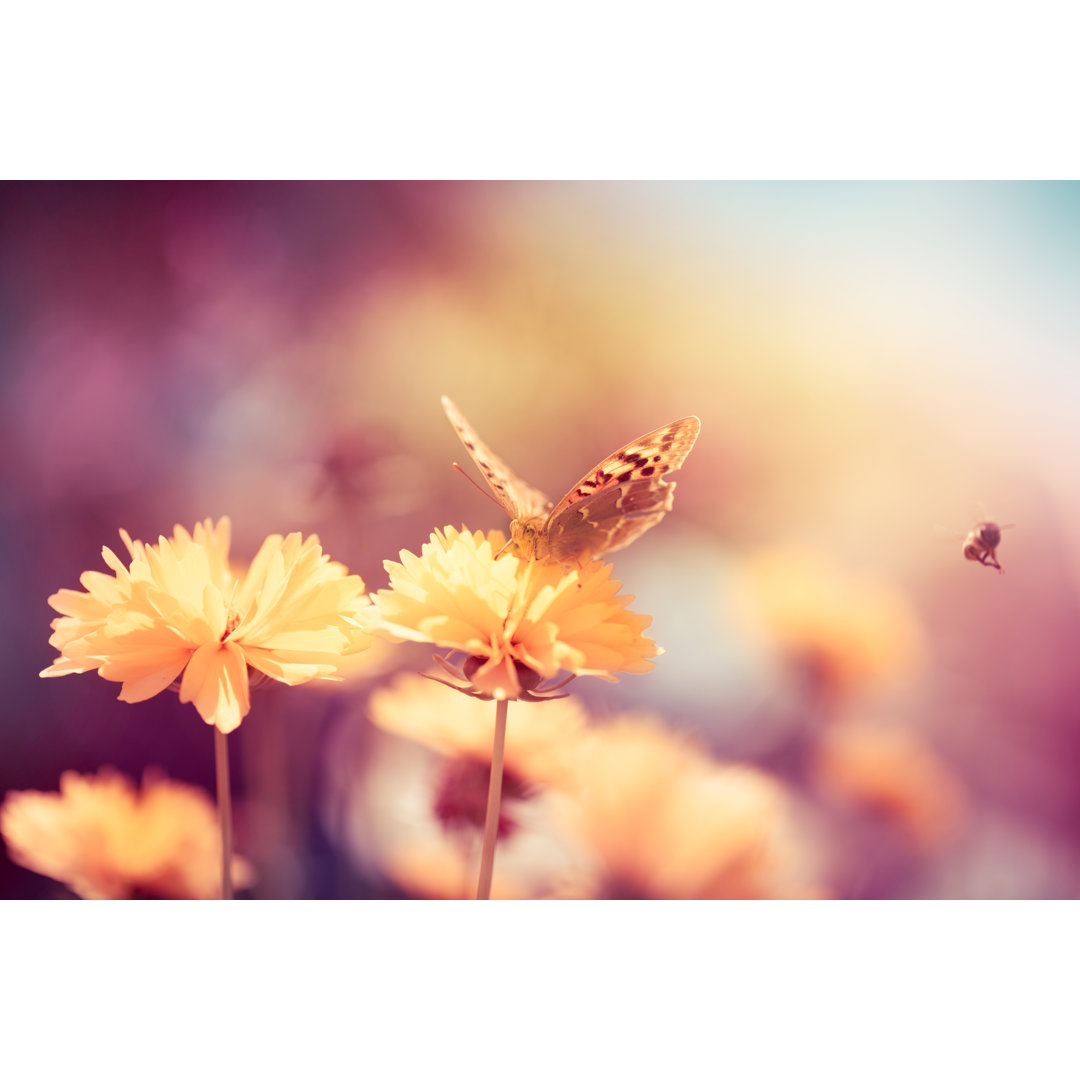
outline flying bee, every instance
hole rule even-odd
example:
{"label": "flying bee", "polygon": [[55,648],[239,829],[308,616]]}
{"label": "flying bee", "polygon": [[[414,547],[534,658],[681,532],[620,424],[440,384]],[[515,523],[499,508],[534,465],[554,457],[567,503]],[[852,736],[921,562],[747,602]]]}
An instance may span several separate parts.
{"label": "flying bee", "polygon": [[964,539],[962,551],[965,559],[979,562],[984,565],[996,568],[1001,573],[1005,573],[996,557],[996,549],[1001,544],[1002,529],[1012,527],[1008,525],[1002,526],[990,521],[985,521],[976,524]]}

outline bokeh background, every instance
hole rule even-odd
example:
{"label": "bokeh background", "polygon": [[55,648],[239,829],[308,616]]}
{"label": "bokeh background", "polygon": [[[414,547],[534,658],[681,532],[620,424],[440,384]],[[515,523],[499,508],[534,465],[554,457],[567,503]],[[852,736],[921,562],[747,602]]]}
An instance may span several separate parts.
{"label": "bokeh background", "polygon": [[[0,590],[4,601],[0,790],[55,789],[61,772],[112,764],[137,777],[148,764],[213,791],[212,731],[171,694],[128,706],[95,674],[40,681],[50,660],[48,596],[100,562],[121,526],[147,541],[208,516],[230,515],[236,556],[249,557],[270,532],[318,532],[326,550],[376,589],[386,584],[382,560],[420,546],[434,526],[503,527],[504,515],[449,469],[464,454],[438,403],[447,393],[515,470],[556,498],[592,464],[636,435],[693,412],[703,432],[680,476],[673,514],[612,561],[665,653],[653,673],[572,688],[597,721],[645,710],[719,760],[748,763],[779,779],[790,793],[815,865],[815,894],[842,897],[1075,897],[1080,886],[1080,591],[1080,303],[1080,184],[1044,183],[11,183],[0,185]],[[258,867],[257,897],[392,897],[424,894],[387,871],[378,824],[402,815],[391,803],[411,754],[368,723],[366,700],[395,673],[426,665],[425,650],[408,646],[346,685],[265,691],[231,742],[238,848]],[[1005,574],[963,560],[960,539],[983,516],[1011,525],[998,552]],[[66,896],[60,885],[11,863],[0,861],[0,896]]]}

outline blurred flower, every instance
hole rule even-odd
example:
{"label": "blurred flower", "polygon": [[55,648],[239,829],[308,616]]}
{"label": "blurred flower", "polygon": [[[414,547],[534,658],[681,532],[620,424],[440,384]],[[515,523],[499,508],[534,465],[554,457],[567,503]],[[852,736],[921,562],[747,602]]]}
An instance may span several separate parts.
{"label": "blurred flower", "polygon": [[793,659],[804,666],[816,691],[829,695],[845,692],[874,681],[908,673],[920,665],[923,646],[921,628],[906,598],[888,585],[842,573],[813,551],[783,547],[761,551],[746,562],[739,605],[746,622],[775,642]]}
{"label": "blurred flower", "polygon": [[[368,700],[368,716],[377,727],[429,747],[444,756],[468,758],[489,765],[492,754],[494,715],[490,704],[461,694],[449,695],[430,680],[401,674],[388,686],[375,691]],[[541,703],[520,703],[509,713],[504,758],[506,771],[531,784],[564,784],[573,768],[573,755],[585,730],[586,711],[571,697]]]}
{"label": "blurred flower", "polygon": [[458,531],[450,527],[435,531],[418,556],[402,550],[400,563],[385,561],[391,587],[377,592],[368,626],[399,639],[430,642],[468,654],[460,673],[475,694],[484,698],[511,699],[543,692],[539,681],[553,677],[561,670],[614,681],[614,671],[645,672],[653,667],[648,658],[661,654],[653,642],[641,635],[652,619],[625,609],[632,597],[617,595],[621,583],[611,580],[611,565],[595,561],[573,569],[521,559],[507,551],[496,558],[506,539],[501,533]]}
{"label": "blurred flower", "polygon": [[[446,690],[418,676],[401,675],[369,697],[367,713],[377,730],[373,746],[365,723],[360,747],[332,746],[328,758],[331,775],[327,799],[328,827],[357,862],[373,861],[378,870],[412,895],[434,898],[460,898],[474,895],[490,775],[494,714],[490,703]],[[585,731],[586,713],[572,698],[517,704],[510,710],[507,727],[499,839],[492,896],[506,898],[586,895],[593,873],[585,874],[591,856],[556,822],[554,808],[567,797],[557,789],[574,781],[573,754]],[[363,760],[363,776],[352,775],[347,762]]]}
{"label": "blurred flower", "polygon": [[[589,728],[584,710],[571,699],[513,706],[507,724],[506,789],[495,870],[495,895],[536,897],[747,898],[821,895],[812,879],[813,853],[795,830],[792,800],[781,783],[750,767],[721,765],[650,718],[630,715],[598,728]],[[458,897],[471,896],[485,807],[494,718],[487,704],[403,678],[370,698],[369,714],[377,726],[409,739],[380,739],[373,749],[365,745],[363,777],[339,773],[345,810],[334,828],[357,859],[372,859],[381,870],[413,895]],[[338,746],[330,754],[339,770],[348,754]]]}
{"label": "blurred flower", "polygon": [[954,775],[915,732],[868,723],[846,721],[824,730],[815,752],[813,770],[817,786],[841,803],[882,814],[902,829],[919,848],[933,848],[952,837],[963,816],[965,805],[964,789]]}
{"label": "blurred flower", "polygon": [[[0,829],[13,861],[33,871],[63,882],[85,899],[214,899],[221,894],[221,837],[214,805],[203,790],[147,772],[140,792],[130,779],[105,767],[93,776],[67,771],[60,776],[60,792],[10,791],[0,808]],[[233,875],[239,887],[247,888],[255,878],[249,862],[234,856]]]}
{"label": "blurred flower", "polygon": [[[487,746],[487,761],[469,757],[446,757],[417,742],[371,729],[365,722],[363,730],[338,729],[327,754],[327,781],[323,786],[323,818],[328,832],[356,866],[391,880],[409,895],[435,899],[469,899],[475,895],[491,747]],[[492,889],[493,898],[535,898],[587,894],[589,855],[557,822],[557,806],[567,796],[538,784],[530,784],[508,769]],[[429,685],[443,703],[459,702],[486,713],[489,726],[493,721],[491,706]],[[527,707],[542,714],[562,701]],[[514,715],[508,724],[508,747],[514,744]]]}
{"label": "blurred flower", "polygon": [[302,540],[300,533],[268,536],[246,572],[234,573],[228,565],[230,522],[224,517],[214,526],[209,519],[194,528],[193,535],[176,525],[172,541],[162,536],[156,546],[132,540],[124,530],[120,532],[132,560],[127,567],[108,547],[102,556],[115,576],[89,571],[79,578],[86,592],[62,589],[48,599],[62,617],[53,621],[50,642],[61,654],[41,675],[47,677],[96,670],[103,678],[124,683],[119,698],[130,703],[148,699],[179,679],[180,701],[193,702],[203,719],[227,733],[237,727],[250,708],[248,667],[290,686],[314,679],[339,679],[344,658],[367,647],[371,640],[356,621],[361,609],[369,604],[362,579],[324,555],[315,535]]}
{"label": "blurred flower", "polygon": [[[489,703],[461,694],[450,695],[427,679],[402,675],[389,686],[373,693],[368,704],[368,716],[377,727],[433,749],[443,760],[433,769],[430,793],[432,816],[446,832],[457,835],[463,851],[470,852],[485,825],[495,718]],[[508,719],[498,834],[503,841],[517,833],[523,805],[540,796],[545,788],[569,783],[574,774],[572,760],[585,728],[586,713],[570,698],[551,700],[540,705],[519,703]]]}
{"label": "blurred flower", "polygon": [[603,868],[596,889],[601,896],[649,899],[732,899],[799,898],[821,895],[811,882],[812,853],[795,830],[792,801],[782,783],[749,766],[720,764],[650,719],[626,718],[593,731],[582,745],[578,758],[580,785],[568,805],[570,826],[599,858]]}

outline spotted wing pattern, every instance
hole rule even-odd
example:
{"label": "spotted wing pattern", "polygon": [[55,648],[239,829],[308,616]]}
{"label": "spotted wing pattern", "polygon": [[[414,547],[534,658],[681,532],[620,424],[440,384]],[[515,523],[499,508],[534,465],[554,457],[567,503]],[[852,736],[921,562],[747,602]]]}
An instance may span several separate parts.
{"label": "spotted wing pattern", "polygon": [[519,479],[509,467],[481,440],[472,427],[448,397],[443,396],[442,404],[447,416],[463,444],[487,482],[497,500],[512,519],[546,514],[551,506],[551,500],[541,492]]}
{"label": "spotted wing pattern", "polygon": [[541,523],[528,526],[535,531],[535,540],[525,554],[567,563],[621,549],[658,523],[672,507],[675,484],[662,478],[681,467],[699,435],[700,419],[688,416],[631,441],[592,469],[553,507],[547,497],[521,480],[482,441],[468,422],[447,397],[441,399],[448,418],[502,507],[516,524],[540,517]]}
{"label": "spotted wing pattern", "polygon": [[695,417],[687,417],[635,439],[605,459],[581,479],[551,511],[544,529],[548,558],[564,562],[615,551],[625,547],[659,522],[672,507],[675,484],[666,482],[663,477],[681,467],[700,433],[700,421]]}

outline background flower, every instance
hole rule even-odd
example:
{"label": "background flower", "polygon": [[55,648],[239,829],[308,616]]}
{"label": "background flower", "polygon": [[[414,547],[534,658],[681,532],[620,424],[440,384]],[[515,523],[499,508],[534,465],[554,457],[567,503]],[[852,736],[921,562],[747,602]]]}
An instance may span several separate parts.
{"label": "background flower", "polygon": [[[399,675],[388,685],[373,692],[368,701],[368,715],[372,723],[383,730],[417,742],[447,756],[464,757],[490,763],[494,725],[494,708],[488,703],[453,692],[435,682],[412,675]],[[585,732],[586,712],[573,696],[544,702],[516,704],[509,712],[505,750],[505,767],[529,783],[565,784],[576,769],[574,759]]]}
{"label": "background flower", "polygon": [[[781,782],[756,769],[719,762],[653,717],[625,714],[597,724],[573,698],[510,706],[507,726],[505,818],[495,862],[497,892],[504,897],[768,898],[819,896],[824,883],[817,851],[808,831],[799,827],[796,801]],[[339,732],[327,756],[325,819],[334,838],[367,872],[384,874],[410,895],[458,898],[473,895],[491,754],[492,706],[418,679],[405,677],[372,695],[368,714],[379,730],[372,741],[360,716]],[[454,811],[464,813],[461,794],[474,766],[476,779],[468,828],[448,813],[447,790],[454,786]]]}
{"label": "background flower", "polygon": [[842,697],[871,688],[874,683],[918,674],[923,658],[922,630],[902,592],[885,582],[847,572],[811,549],[792,546],[755,551],[745,562],[737,591],[748,631],[764,635],[798,670],[812,693],[831,705]]}
{"label": "background flower", "polygon": [[[68,770],[60,777],[60,792],[22,791],[8,793],[0,810],[0,829],[12,858],[22,866],[61,882],[85,899],[214,899],[221,895],[221,838],[214,804],[203,790],[148,771],[139,790],[130,779],[108,768],[87,777]],[[254,882],[253,868],[245,859],[233,857],[233,875],[239,889]]]}
{"label": "background flower", "polygon": [[565,806],[569,824],[601,862],[596,888],[603,896],[645,899],[730,899],[805,898],[817,895],[821,887],[810,837],[798,829],[796,804],[781,782],[752,767],[717,762],[682,738],[674,735],[656,718],[628,717],[592,730],[577,758],[578,782]]}
{"label": "background flower", "polygon": [[813,770],[816,783],[831,798],[848,807],[883,816],[903,831],[914,845],[931,849],[953,838],[964,819],[966,796],[960,783],[932,748],[915,732],[881,724],[846,721],[824,730],[815,750]]}
{"label": "background flower", "polygon": [[[363,874],[367,889],[375,891],[387,880],[404,894],[427,898],[472,898],[475,892],[490,767],[494,706],[413,675],[403,675],[371,697],[368,716],[355,712],[335,732],[325,754],[321,787],[322,819],[335,847]],[[509,708],[501,821],[492,892],[493,898],[531,898],[587,895],[593,876],[590,855],[559,822],[556,809],[566,797],[558,788],[571,774],[570,762],[582,738],[585,713],[571,698],[538,703],[512,703]]]}

